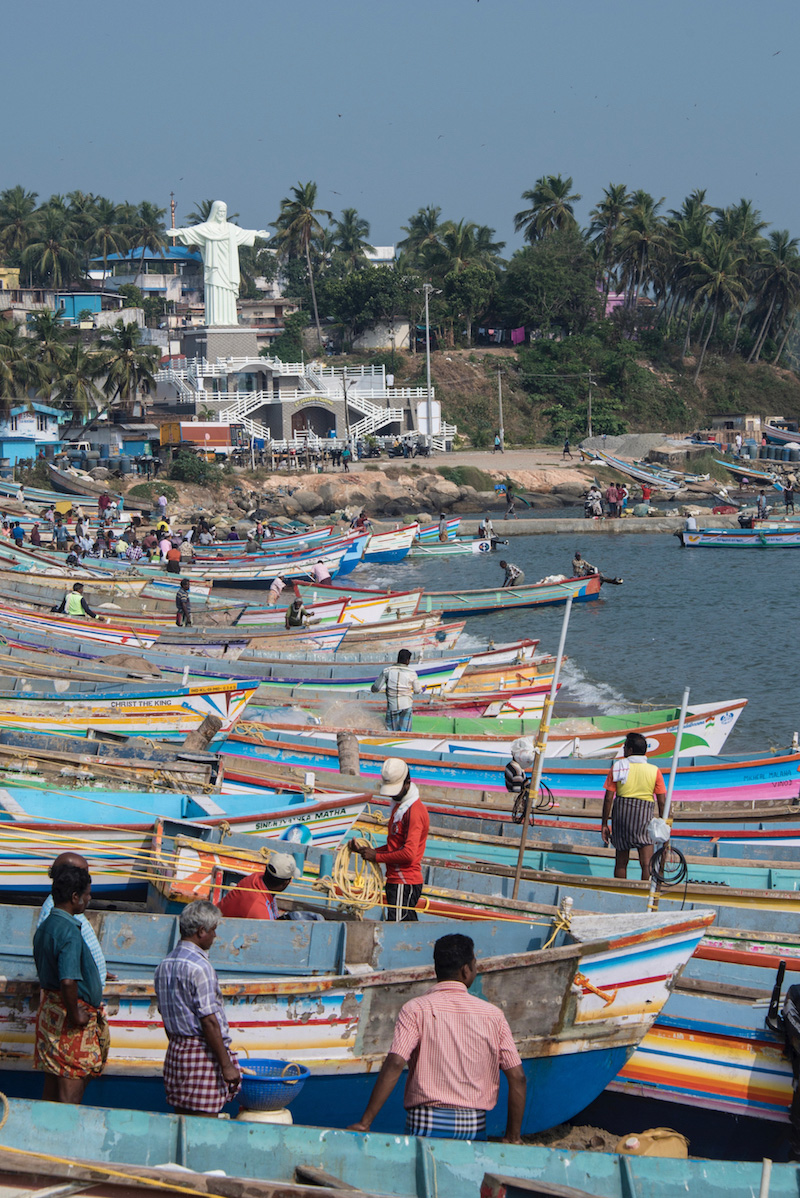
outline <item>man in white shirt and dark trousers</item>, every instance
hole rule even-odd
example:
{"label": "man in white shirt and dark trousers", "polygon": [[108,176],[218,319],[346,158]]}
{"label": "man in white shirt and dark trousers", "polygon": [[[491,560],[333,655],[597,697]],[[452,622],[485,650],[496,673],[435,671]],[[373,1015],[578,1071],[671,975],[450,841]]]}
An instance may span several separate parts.
{"label": "man in white shirt and dark trousers", "polygon": [[396,664],[385,668],[379,677],[372,685],[371,691],[375,693],[386,691],[387,703],[385,722],[388,730],[405,732],[412,730],[413,696],[422,693],[422,686],[415,671],[410,668],[411,652],[406,649],[400,649]]}

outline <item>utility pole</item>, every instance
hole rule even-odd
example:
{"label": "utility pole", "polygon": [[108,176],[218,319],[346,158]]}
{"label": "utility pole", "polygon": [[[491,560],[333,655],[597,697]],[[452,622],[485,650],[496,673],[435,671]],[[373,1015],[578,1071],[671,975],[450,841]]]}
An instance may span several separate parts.
{"label": "utility pole", "polygon": [[588,401],[587,424],[587,431],[589,439],[593,437],[592,422],[592,386],[594,385],[592,381],[592,374],[590,370],[588,374]]}
{"label": "utility pole", "polygon": [[498,382],[498,395],[499,417],[499,432],[501,452],[504,452],[504,426],[503,409],[502,386],[502,372],[499,367],[497,372]]}
{"label": "utility pole", "polygon": [[433,434],[432,425],[431,373],[430,354],[429,298],[430,294],[434,289],[431,283],[424,283],[423,288],[425,299],[426,350],[427,409],[428,438],[429,452],[432,452],[432,438]]}

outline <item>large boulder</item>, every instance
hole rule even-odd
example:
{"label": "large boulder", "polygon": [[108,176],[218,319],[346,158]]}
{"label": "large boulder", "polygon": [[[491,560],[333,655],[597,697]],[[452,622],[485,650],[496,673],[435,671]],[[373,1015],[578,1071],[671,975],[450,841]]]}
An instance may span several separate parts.
{"label": "large boulder", "polygon": [[434,506],[444,509],[451,507],[461,499],[460,488],[455,484],[443,479],[430,485],[425,488],[426,497]]}
{"label": "large boulder", "polygon": [[301,489],[293,492],[292,498],[299,506],[302,511],[310,515],[320,511],[325,507],[324,501],[319,494],[311,490]]}
{"label": "large boulder", "polygon": [[110,476],[110,472],[108,468],[101,466],[96,466],[89,471],[91,477],[97,481],[102,481],[108,479]]}

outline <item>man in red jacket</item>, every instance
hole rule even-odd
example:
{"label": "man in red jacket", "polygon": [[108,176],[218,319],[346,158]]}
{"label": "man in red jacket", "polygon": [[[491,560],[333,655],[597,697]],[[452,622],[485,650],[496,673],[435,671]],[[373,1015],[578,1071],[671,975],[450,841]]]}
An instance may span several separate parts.
{"label": "man in red jacket", "polygon": [[385,918],[389,921],[417,921],[416,907],[422,892],[421,862],[424,855],[429,826],[429,817],[426,808],[420,799],[418,788],[412,781],[407,764],[402,759],[391,757],[384,761],[380,794],[392,798],[393,807],[390,816],[386,847],[377,849],[351,841],[349,847],[367,860],[386,864],[385,900],[387,909]]}

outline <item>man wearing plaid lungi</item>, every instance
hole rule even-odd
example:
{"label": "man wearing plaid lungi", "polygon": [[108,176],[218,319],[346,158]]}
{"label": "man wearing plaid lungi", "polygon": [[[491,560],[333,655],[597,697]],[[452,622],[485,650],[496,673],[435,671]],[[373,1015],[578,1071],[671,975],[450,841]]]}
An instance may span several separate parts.
{"label": "man wearing plaid lungi", "polygon": [[406,1135],[471,1140],[486,1140],[486,1112],[497,1104],[501,1069],[508,1081],[508,1110],[504,1142],[519,1144],[526,1097],[526,1077],[507,1020],[497,1007],[467,993],[478,973],[472,938],[454,933],[435,941],[434,960],[437,984],[426,994],[405,1004],[399,1013],[391,1048],[382,1066],[363,1117],[347,1130],[367,1132],[390,1095],[403,1069],[408,1065],[408,1078],[405,1089]]}
{"label": "man wearing plaid lungi", "polygon": [[231,1038],[217,975],[207,956],[223,916],[211,902],[199,900],[187,905],[180,917],[181,942],[158,966],[155,973],[155,987],[158,1005],[169,1041],[164,1066],[164,1079],[167,1101],[180,1113],[215,1117],[240,1090],[241,1078],[237,1056],[230,1048]]}

